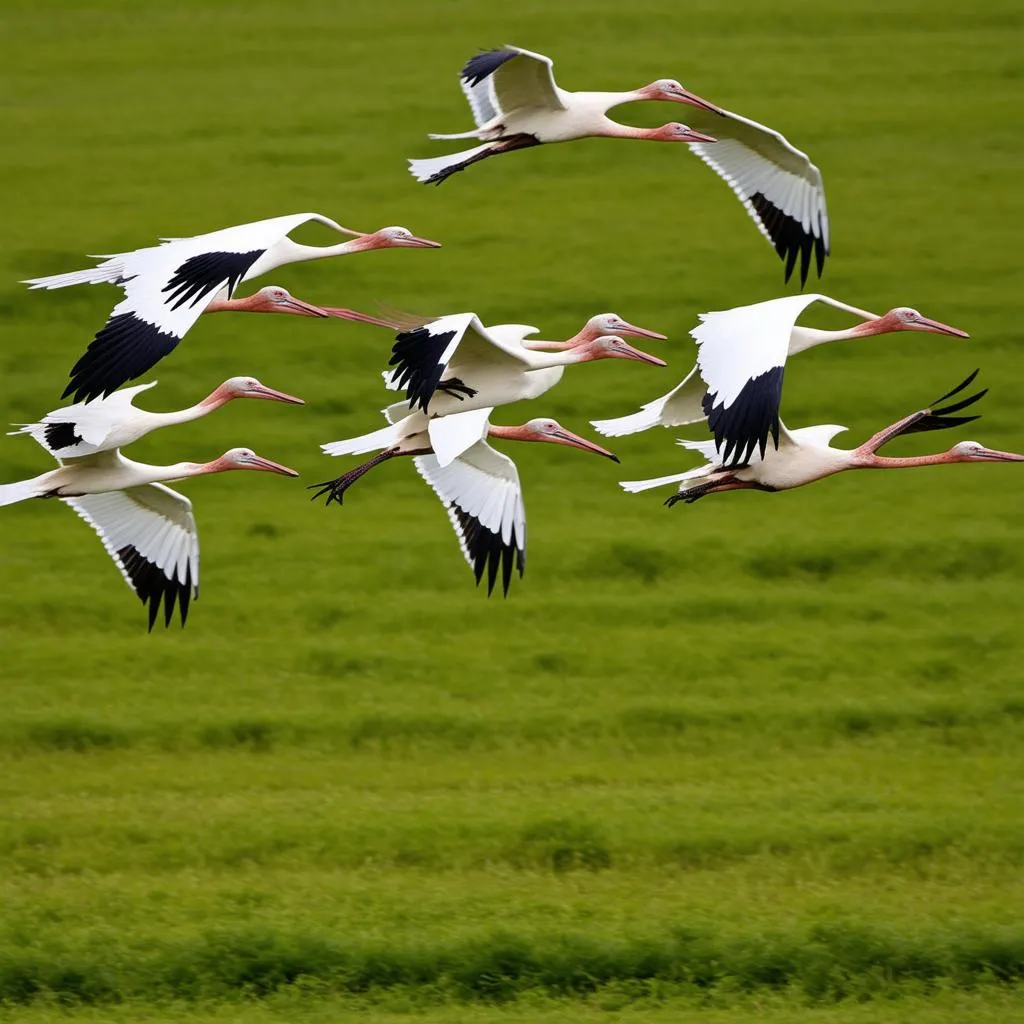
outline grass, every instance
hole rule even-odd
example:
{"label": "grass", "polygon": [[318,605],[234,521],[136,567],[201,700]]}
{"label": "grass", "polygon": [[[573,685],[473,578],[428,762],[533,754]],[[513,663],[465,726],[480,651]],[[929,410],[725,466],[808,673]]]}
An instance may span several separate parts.
{"label": "grass", "polygon": [[[298,483],[233,475],[186,485],[203,535],[202,595],[185,629],[146,635],[144,615],[89,532],[58,504],[3,509],[0,550],[0,1019],[83,1021],[503,1021],[1006,1021],[1022,1019],[1024,808],[1019,475],[1006,465],[839,478],[788,495],[726,495],[670,512],[613,484],[687,466],[665,431],[620,440],[623,467],[536,445],[515,450],[531,519],[528,570],[506,602],[475,591],[441,510],[407,465],[382,466],[338,511],[311,506]],[[66,372],[115,301],[111,288],[28,293],[18,280],[86,265],[84,256],[307,208],[367,230],[396,222],[445,243],[439,252],[398,251],[285,269],[272,278],[308,301],[373,310],[375,301],[420,312],[478,311],[487,322],[531,322],[558,338],[604,309],[667,333],[668,370],[613,363],[572,373],[540,402],[502,412],[503,424],[551,414],[573,431],[663,393],[693,362],[687,333],[698,313],[782,294],[781,267],[725,188],[678,148],[593,141],[506,157],[429,190],[410,181],[403,158],[442,150],[423,136],[467,121],[453,72],[478,47],[509,40],[553,54],[564,86],[612,89],[673,75],[700,94],[784,130],[824,170],[835,249],[821,287],[834,297],[877,311],[905,303],[972,332],[969,344],[916,334],[814,351],[787,369],[786,421],[848,423],[851,444],[945,391],[978,364],[989,387],[981,421],[957,435],[1020,451],[1017,227],[1021,217],[1021,26],[1011,3],[789,3],[521,3],[506,9],[474,3],[141,3],[7,1],[0,15],[4,228],[0,265],[0,418],[19,423],[55,406]],[[271,318],[209,318],[159,368],[149,407],[177,408],[241,372],[308,399],[303,409],[237,402],[206,420],[144,439],[132,454],[152,462],[208,457],[242,443],[319,481],[330,469],[317,444],[375,428],[388,339],[369,327]],[[40,472],[46,460],[27,440],[0,443],[0,481]],[[655,107],[619,111],[649,125],[683,113]],[[903,452],[930,450],[947,437],[902,440]]]}

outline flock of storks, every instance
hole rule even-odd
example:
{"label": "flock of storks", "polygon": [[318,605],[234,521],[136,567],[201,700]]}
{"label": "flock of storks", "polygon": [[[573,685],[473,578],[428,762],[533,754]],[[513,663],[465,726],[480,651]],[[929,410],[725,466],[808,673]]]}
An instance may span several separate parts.
{"label": "flock of storks", "polygon": [[[302,400],[246,377],[232,377],[193,407],[159,414],[134,408],[135,397],[155,384],[121,388],[170,353],[203,313],[234,310],[349,319],[397,331],[384,386],[403,395],[384,410],[385,426],[366,435],[321,446],[331,456],[377,453],[353,469],[314,488],[330,505],[375,465],[407,455],[444,505],[478,584],[486,575],[488,593],[525,567],[525,513],[516,464],[488,444],[489,438],[557,443],[618,460],[611,452],[543,417],[513,428],[489,423],[494,407],[537,397],[557,384],[567,365],[612,358],[666,365],[624,338],[665,338],[610,313],[595,316],[568,341],[539,341],[536,328],[517,324],[485,326],[471,311],[429,319],[397,314],[375,317],[347,309],[313,306],[272,285],[246,298],[234,298],[237,285],[287,264],[387,247],[434,248],[439,244],[397,226],[363,234],[317,214],[300,214],[264,220],[107,257],[91,269],[28,280],[33,289],[107,283],[122,287],[124,296],[70,373],[67,405],[14,432],[32,436],[60,465],[31,479],[0,486],[0,506],[31,498],[58,497],[90,525],[145,606],[151,630],[161,608],[169,626],[176,605],[183,625],[198,588],[200,549],[190,501],[165,482],[237,468],[297,476],[295,471],[239,447],[210,462],[154,466],[128,460],[120,450],[158,427],[197,419],[233,399],[248,398],[302,404]],[[691,334],[698,348],[696,365],[678,387],[631,414],[592,423],[600,433],[612,436],[706,421],[710,440],[678,442],[706,459],[701,467],[654,479],[621,483],[627,492],[677,484],[667,505],[733,489],[783,490],[849,469],[906,467],[957,462],[1024,461],[1024,456],[965,441],[938,455],[885,459],[876,451],[899,435],[960,425],[977,417],[956,415],[985,393],[962,396],[977,372],[929,407],[905,416],[851,451],[830,446],[842,426],[820,425],[790,430],[778,419],[786,356],[826,342],[911,329],[965,338],[967,334],[903,306],[880,316],[817,294],[801,294],[703,315]],[[728,183],[785,263],[787,282],[798,262],[803,286],[813,257],[819,277],[830,245],[822,177],[812,162],[778,133],[709,103],[669,79],[627,93],[568,92],[556,86],[548,57],[510,46],[472,57],[459,76],[477,128],[433,139],[474,139],[479,145],[446,157],[410,161],[410,171],[421,182],[438,183],[479,161],[511,150],[593,136],[684,142]],[[609,108],[641,99],[685,103],[697,128],[672,122],[656,129],[636,129],[608,119]],[[815,301],[852,313],[860,322],[846,331],[821,331],[797,325],[798,317]],[[298,244],[289,233],[311,221],[353,237],[325,247]]]}

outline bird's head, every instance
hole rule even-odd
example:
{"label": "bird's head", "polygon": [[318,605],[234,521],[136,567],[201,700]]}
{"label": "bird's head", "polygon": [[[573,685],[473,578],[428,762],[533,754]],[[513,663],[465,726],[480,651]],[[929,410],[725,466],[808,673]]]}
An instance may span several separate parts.
{"label": "bird's head", "polygon": [[910,307],[897,307],[888,311],[885,315],[867,321],[854,328],[852,336],[866,336],[903,331],[920,331],[964,338],[970,337],[966,332],[938,321],[925,317],[918,311]]}
{"label": "bird's head", "polygon": [[246,376],[238,376],[227,379],[219,390],[225,394],[228,399],[248,398],[277,401],[289,404],[305,404],[302,399],[267,387],[254,377]]}
{"label": "bird's head", "polygon": [[295,478],[299,475],[297,471],[259,456],[253,450],[246,448],[233,448],[224,453],[213,465],[213,471],[244,470],[267,471]]}
{"label": "bird's head", "polygon": [[614,335],[606,335],[585,343],[574,350],[578,355],[577,361],[581,362],[609,358],[619,358],[635,360],[658,366],[666,366],[665,361],[632,346],[621,337]]}
{"label": "bird's head", "polygon": [[329,315],[326,310],[293,297],[288,290],[280,286],[269,285],[262,288],[247,300],[247,308],[251,311],[265,312],[317,317],[325,317]]}
{"label": "bird's head", "polygon": [[720,115],[726,114],[721,108],[703,99],[690,91],[677,81],[670,79],[660,79],[638,91],[639,98],[650,100],[672,101],[687,104]]}
{"label": "bird's head", "polygon": [[950,449],[950,454],[955,461],[974,462],[1024,462],[1024,454],[1020,454],[990,449],[975,441],[960,441]]}
{"label": "bird's head", "polygon": [[611,335],[641,337],[657,340],[667,340],[665,335],[633,325],[614,313],[605,313],[591,317],[581,334],[585,334],[591,337],[597,337],[603,335]]}
{"label": "bird's head", "polygon": [[682,123],[671,122],[657,128],[652,129],[646,137],[650,140],[657,141],[695,143],[712,143],[717,141],[715,138],[692,129]]}
{"label": "bird's head", "polygon": [[347,246],[352,251],[357,251],[391,247],[407,247],[436,248],[440,247],[440,243],[416,236],[406,228],[399,226],[388,226],[370,234],[361,236]]}
{"label": "bird's head", "polygon": [[519,439],[533,441],[559,444],[576,448],[611,459],[612,461],[620,462],[616,455],[600,446],[562,427],[556,420],[544,418],[533,418],[520,428]]}

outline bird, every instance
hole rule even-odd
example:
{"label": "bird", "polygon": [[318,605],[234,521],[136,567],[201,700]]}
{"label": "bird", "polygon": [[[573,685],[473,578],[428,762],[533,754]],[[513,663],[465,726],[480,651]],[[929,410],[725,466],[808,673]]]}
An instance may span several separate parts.
{"label": "bird", "polygon": [[[511,45],[474,55],[464,66],[459,80],[477,126],[472,132],[429,136],[435,139],[479,139],[482,144],[470,150],[437,158],[410,161],[410,172],[421,182],[439,184],[451,175],[495,154],[545,143],[563,142],[589,136],[603,136],[687,142],[692,152],[724,179],[784,263],[787,283],[799,257],[801,288],[806,283],[813,251],[819,278],[830,250],[829,223],[821,172],[805,153],[793,146],[780,132],[700,98],[673,79],[662,79],[628,92],[567,92],[555,83],[551,58]],[[687,104],[689,125],[669,124],[652,130],[620,125],[606,116],[608,110],[619,105],[643,100],[661,100]]]}
{"label": "bird", "polygon": [[[881,317],[820,294],[804,294],[784,297],[722,311],[699,314],[700,324],[690,332],[698,346],[697,363],[675,389],[645,405],[636,413],[613,419],[592,421],[592,426],[604,436],[622,436],[658,426],[671,427],[707,420],[725,465],[743,465],[757,448],[763,458],[769,435],[778,447],[779,414],[786,357],[826,343],[901,331],[920,331],[967,338],[967,332],[926,317],[911,307],[896,307]],[[796,325],[797,318],[816,301],[861,317],[863,321],[850,329],[826,331]]]}
{"label": "bird", "polygon": [[133,403],[137,396],[157,385],[157,381],[119,390],[106,397],[57,409],[47,414],[37,423],[18,425],[19,429],[9,432],[8,436],[29,435],[52,455],[64,461],[131,444],[157,428],[191,421],[207,415],[234,399],[259,399],[299,405],[305,404],[302,399],[267,387],[254,377],[238,376],[228,379],[197,404],[174,412],[158,413],[136,408]]}
{"label": "bird", "polygon": [[410,410],[417,407],[430,416],[488,406],[492,407],[539,396],[560,381],[565,365],[605,358],[623,358],[664,366],[665,361],[633,347],[618,335],[599,336],[567,349],[551,352],[535,351],[527,337],[537,329],[526,325],[499,325],[497,329],[485,327],[474,312],[445,315],[420,328],[398,334],[392,348],[390,381],[399,389],[405,390]]}
{"label": "bird", "polygon": [[0,507],[32,498],[59,498],[93,528],[124,578],[148,610],[149,632],[153,629],[162,604],[165,626],[169,626],[177,603],[182,627],[186,622],[190,601],[198,597],[199,571],[198,535],[190,500],[164,483],[229,470],[258,470],[296,477],[297,471],[263,458],[248,448],[234,448],[209,463],[180,462],[170,465],[149,465],[126,459],[118,449],[103,450],[74,460],[28,480],[0,485]]}
{"label": "bird", "polygon": [[800,487],[843,471],[859,469],[895,469],[966,462],[1022,462],[1024,455],[987,448],[976,441],[961,441],[942,453],[890,459],[876,454],[882,446],[897,437],[918,432],[958,427],[980,417],[952,415],[979,401],[987,389],[945,406],[940,405],[968,388],[978,374],[977,369],[961,383],[925,408],[908,415],[879,431],[854,450],[831,447],[832,439],[848,428],[833,424],[824,424],[790,430],[781,424],[779,446],[761,455],[753,452],[748,463],[738,466],[725,466],[712,441],[678,441],[683,447],[699,452],[706,460],[705,465],[679,474],[646,480],[620,482],[624,490],[634,493],[669,484],[678,484],[678,490],[664,503],[670,507],[680,501],[692,503],[709,494],[740,489],[754,489],[772,492]]}
{"label": "bird", "polygon": [[[34,289],[52,289],[81,284],[112,283],[124,288],[125,295],[72,369],[62,397],[73,396],[76,402],[107,395],[123,384],[144,374],[173,350],[203,312],[210,310],[244,309],[319,316],[327,313],[286,296],[265,296],[248,307],[245,300],[232,299],[237,285],[288,264],[387,247],[440,247],[437,242],[415,236],[405,227],[391,226],[372,233],[359,233],[317,213],[301,213],[258,221],[187,238],[161,239],[161,244],[106,257],[94,268],[23,281]],[[351,241],[328,246],[312,246],[294,242],[287,234],[312,221],[354,237]]]}
{"label": "bird", "polygon": [[[343,502],[344,491],[374,466],[397,456],[412,456],[418,473],[438,496],[448,513],[463,554],[474,573],[478,586],[486,572],[488,597],[492,593],[500,570],[503,593],[507,597],[514,566],[522,578],[525,566],[525,512],[518,472],[513,461],[487,444],[489,438],[562,444],[619,461],[613,453],[565,429],[554,419],[535,418],[519,426],[494,426],[488,422],[493,409],[486,408],[447,417],[466,420],[466,428],[476,439],[456,457],[444,464],[439,461],[426,428],[403,436],[385,451],[336,480],[312,486],[318,489],[311,500],[326,496],[326,505]],[[341,441],[321,446],[325,453],[333,455],[350,454],[350,442]]]}

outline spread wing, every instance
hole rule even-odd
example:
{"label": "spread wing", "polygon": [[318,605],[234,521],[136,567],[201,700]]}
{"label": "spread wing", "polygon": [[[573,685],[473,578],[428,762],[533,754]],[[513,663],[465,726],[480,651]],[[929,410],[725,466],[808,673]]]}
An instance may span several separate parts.
{"label": "spread wing", "polygon": [[418,406],[425,411],[437,387],[445,377],[450,363],[457,358],[461,363],[514,365],[524,369],[530,368],[529,353],[519,342],[492,335],[473,313],[460,313],[443,317],[424,326],[397,335],[389,364],[394,368],[390,373],[389,386],[406,391],[410,409]]}
{"label": "spread wing", "polygon": [[721,115],[697,108],[687,111],[687,122],[691,127],[713,136],[718,142],[690,144],[690,149],[725,180],[786,265],[786,281],[790,277],[799,256],[801,287],[806,283],[813,251],[819,278],[830,250],[829,225],[821,173],[805,153],[793,146],[782,134],[759,123],[730,112]]}
{"label": "spread wing", "polygon": [[513,46],[506,46],[498,49],[481,53],[468,60],[461,73],[461,84],[478,127],[521,108],[537,108],[547,110],[564,110],[566,107],[553,75],[553,63],[549,57]]}
{"label": "spread wing", "polygon": [[186,621],[190,600],[198,596],[199,549],[197,531],[189,499],[162,484],[149,484],[124,490],[62,499],[95,530],[128,584],[148,608],[149,626],[151,631],[163,603],[165,624],[169,626],[177,600],[182,626]]}
{"label": "spread wing", "polygon": [[481,440],[444,468],[433,455],[417,456],[414,460],[418,472],[437,494],[447,511],[464,556],[473,570],[478,585],[486,572],[489,596],[501,571],[503,593],[507,595],[514,567],[522,577],[525,565],[525,513],[518,474],[514,462]]}

